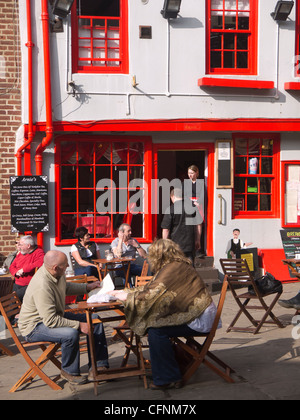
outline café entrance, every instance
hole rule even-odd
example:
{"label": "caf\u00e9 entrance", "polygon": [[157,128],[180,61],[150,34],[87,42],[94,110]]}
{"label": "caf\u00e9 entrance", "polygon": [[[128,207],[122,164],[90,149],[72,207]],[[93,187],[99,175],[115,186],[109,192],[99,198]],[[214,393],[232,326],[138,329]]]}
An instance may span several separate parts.
{"label": "caf\u00e9 entrance", "polygon": [[[170,182],[175,179],[179,179],[182,183],[187,177],[188,166],[195,165],[199,168],[199,179],[203,179],[205,187],[204,208],[204,220],[201,241],[201,252],[207,255],[212,254],[212,249],[211,245],[212,239],[212,235],[208,234],[208,228],[211,222],[211,215],[213,202],[212,197],[209,201],[208,196],[209,190],[213,184],[213,168],[210,167],[213,157],[209,150],[201,144],[197,145],[193,144],[176,146],[168,144],[155,145],[154,156],[154,169],[155,179],[161,180],[165,179]],[[161,223],[165,209],[164,205],[166,198],[163,200],[162,194],[167,193],[160,188],[158,195],[158,209],[154,224],[154,237],[160,238],[162,234],[161,227]],[[212,175],[209,176],[212,170]]]}

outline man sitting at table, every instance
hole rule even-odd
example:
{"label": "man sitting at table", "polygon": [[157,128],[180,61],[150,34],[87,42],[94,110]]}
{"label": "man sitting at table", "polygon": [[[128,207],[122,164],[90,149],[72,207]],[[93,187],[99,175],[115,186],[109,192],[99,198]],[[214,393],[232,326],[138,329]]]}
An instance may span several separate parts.
{"label": "man sitting at table", "polygon": [[[50,251],[46,253],[43,266],[39,269],[32,279],[26,291],[18,322],[18,326],[22,335],[28,342],[47,341],[61,344],[62,358],[61,376],[71,384],[80,385],[87,382],[87,377],[80,376],[80,360],[79,341],[80,333],[88,334],[88,327],[85,314],[77,314],[70,312],[65,312],[65,299],[66,295],[84,294],[100,286],[100,282],[98,281],[91,283],[78,283],[66,282],[65,271],[68,266],[68,261],[66,255],[59,251]],[[102,322],[94,325],[95,352],[98,369],[108,369],[108,356],[106,339]],[[89,360],[89,368],[91,369],[90,351],[88,352]],[[97,314],[93,314],[93,318],[98,318]]]}
{"label": "man sitting at table", "polygon": [[[137,251],[139,256],[145,259],[147,255],[146,251],[144,250],[136,239],[132,238],[132,230],[130,224],[123,223],[118,230],[118,238],[114,239],[111,245],[112,251],[116,257],[121,258],[127,257],[128,258],[135,258]],[[132,263],[131,262],[130,269],[130,276],[141,276],[142,266]],[[116,275],[122,278],[125,285],[125,275],[123,269],[119,270],[116,270]],[[121,267],[121,265],[116,267],[116,268]]]}
{"label": "man sitting at table", "polygon": [[21,302],[23,301],[23,298],[27,288],[37,268],[41,267],[43,263],[44,255],[44,251],[36,246],[32,236],[27,235],[20,238],[18,249],[19,251],[9,268],[10,273],[14,276],[15,284],[14,282],[13,291],[15,291]]}

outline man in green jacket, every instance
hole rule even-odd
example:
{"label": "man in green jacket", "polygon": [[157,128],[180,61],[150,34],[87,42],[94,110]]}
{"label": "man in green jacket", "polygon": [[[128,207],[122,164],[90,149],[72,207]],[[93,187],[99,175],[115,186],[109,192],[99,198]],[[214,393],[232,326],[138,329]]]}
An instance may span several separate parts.
{"label": "man in green jacket", "polygon": [[[23,302],[18,323],[19,329],[24,338],[29,342],[44,341],[49,341],[61,344],[62,358],[62,367],[61,374],[64,379],[73,384],[81,385],[87,382],[87,378],[80,375],[80,362],[79,339],[80,333],[88,334],[88,328],[85,314],[75,314],[65,312],[65,299],[66,295],[82,295],[101,285],[99,281],[88,284],[66,282],[65,271],[68,266],[68,261],[66,255],[59,251],[50,251],[46,253],[43,266],[38,270],[32,279],[27,289]],[[97,367],[108,368],[108,356],[106,339],[102,322],[95,325],[94,333]],[[89,366],[91,369],[90,353],[89,351]]]}

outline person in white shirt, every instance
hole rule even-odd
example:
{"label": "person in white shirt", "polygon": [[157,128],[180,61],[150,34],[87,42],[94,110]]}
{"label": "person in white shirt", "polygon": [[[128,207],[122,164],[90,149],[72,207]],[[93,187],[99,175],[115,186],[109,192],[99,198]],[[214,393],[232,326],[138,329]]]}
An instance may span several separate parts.
{"label": "person in white shirt", "polygon": [[229,241],[227,246],[226,253],[228,256],[228,258],[236,258],[236,255],[238,251],[251,245],[252,245],[252,242],[244,243],[239,237],[240,233],[240,229],[236,228],[233,231],[233,238]]}
{"label": "person in white shirt", "polygon": [[[138,252],[139,256],[145,259],[147,255],[146,251],[142,247],[137,240],[132,237],[132,230],[130,224],[123,223],[119,228],[118,237],[114,239],[111,244],[111,248],[114,255],[119,258],[123,257],[134,258]],[[142,266],[132,263],[131,262],[130,269],[130,276],[141,276]],[[116,275],[122,278],[125,285],[125,276],[124,272],[121,268],[120,270],[116,270]],[[120,265],[115,267],[117,268],[121,267]]]}

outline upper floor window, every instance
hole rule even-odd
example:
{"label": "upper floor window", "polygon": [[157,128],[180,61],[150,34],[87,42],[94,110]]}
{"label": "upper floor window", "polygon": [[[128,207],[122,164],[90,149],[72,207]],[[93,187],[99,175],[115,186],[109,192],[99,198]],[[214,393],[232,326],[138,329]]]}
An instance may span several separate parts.
{"label": "upper floor window", "polygon": [[207,0],[208,21],[207,26],[208,33],[207,34],[208,45],[207,52],[207,74],[256,74],[257,70],[257,0]]}
{"label": "upper floor window", "polygon": [[128,0],[76,0],[72,10],[72,42],[73,72],[117,73],[128,73]]}

